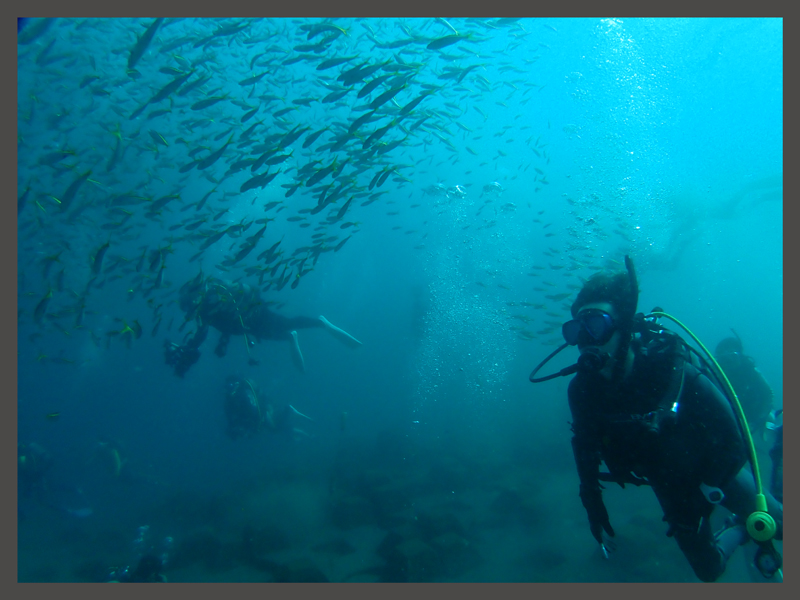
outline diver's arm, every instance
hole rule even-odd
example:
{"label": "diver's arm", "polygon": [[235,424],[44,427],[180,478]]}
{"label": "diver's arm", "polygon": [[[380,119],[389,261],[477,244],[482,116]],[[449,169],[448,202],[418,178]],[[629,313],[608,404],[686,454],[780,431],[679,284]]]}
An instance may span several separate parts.
{"label": "diver's arm", "polygon": [[762,400],[763,406],[760,407],[765,416],[764,423],[761,423],[762,427],[765,424],[769,414],[772,410],[774,406],[774,392],[759,369],[753,365],[753,378],[754,396]]}
{"label": "diver's arm", "polygon": [[579,494],[583,505],[587,512],[591,533],[600,545],[604,544],[602,534],[603,530],[613,538],[615,534],[610,522],[607,510],[602,499],[601,486],[598,479],[600,458],[599,452],[576,435],[571,439],[580,482]]}
{"label": "diver's arm", "polygon": [[600,454],[591,442],[584,437],[576,434],[572,439],[572,446],[578,474],[581,486],[583,488],[600,490],[599,476]]}
{"label": "diver's arm", "polygon": [[185,345],[190,348],[197,349],[204,342],[207,337],[209,329],[208,325],[198,321],[198,328],[193,337],[188,340]]}
{"label": "diver's arm", "polygon": [[198,321],[198,328],[194,335],[185,342],[183,346],[165,340],[165,356],[167,365],[173,367],[176,375],[183,377],[190,367],[198,361],[200,357],[199,347],[207,337],[208,331],[208,326]]}
{"label": "diver's arm", "polygon": [[569,386],[569,402],[573,417],[572,429],[574,433],[572,440],[572,447],[580,482],[579,493],[583,505],[587,513],[592,534],[599,544],[604,545],[603,530],[613,538],[615,534],[611,525],[607,511],[602,499],[602,487],[599,481],[599,468],[601,459],[599,434],[580,409],[581,402],[577,399],[583,395],[578,392],[574,379]]}
{"label": "diver's arm", "polygon": [[572,446],[579,478],[582,487],[593,488],[600,490],[599,477],[599,466],[601,461],[599,432],[592,422],[592,415],[587,413],[585,407],[587,403],[587,393],[576,378],[569,383],[568,396],[569,406],[573,419],[571,428],[573,433]]}

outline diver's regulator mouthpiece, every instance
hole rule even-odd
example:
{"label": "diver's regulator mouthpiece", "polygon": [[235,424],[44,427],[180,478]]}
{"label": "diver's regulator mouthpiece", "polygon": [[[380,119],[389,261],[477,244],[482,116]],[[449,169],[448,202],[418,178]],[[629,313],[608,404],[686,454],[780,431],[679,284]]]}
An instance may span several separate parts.
{"label": "diver's regulator mouthpiece", "polygon": [[564,343],[544,359],[530,374],[529,379],[532,383],[537,383],[547,381],[558,377],[571,375],[579,371],[585,373],[596,373],[602,370],[608,362],[610,355],[596,347],[588,347],[583,350],[576,363],[544,377],[536,378],[535,375],[547,362],[570,344]]}
{"label": "diver's regulator mouthpiece", "polygon": [[597,347],[588,347],[582,352],[577,361],[577,370],[581,372],[598,372],[602,370],[608,362],[610,357],[608,353],[600,351]]}

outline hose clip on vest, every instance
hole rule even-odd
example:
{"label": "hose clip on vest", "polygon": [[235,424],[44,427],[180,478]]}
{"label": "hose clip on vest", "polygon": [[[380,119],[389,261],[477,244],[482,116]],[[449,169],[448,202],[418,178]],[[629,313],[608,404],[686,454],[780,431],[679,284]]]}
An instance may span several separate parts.
{"label": "hose clip on vest", "polygon": [[721,489],[715,487],[709,486],[704,483],[700,483],[700,489],[707,501],[712,504],[719,504],[723,500],[725,496]]}
{"label": "hose clip on vest", "polygon": [[773,538],[777,530],[777,526],[774,519],[767,511],[767,504],[766,497],[762,494],[756,494],[756,508],[747,518],[745,524],[749,535],[757,542],[767,542]]}

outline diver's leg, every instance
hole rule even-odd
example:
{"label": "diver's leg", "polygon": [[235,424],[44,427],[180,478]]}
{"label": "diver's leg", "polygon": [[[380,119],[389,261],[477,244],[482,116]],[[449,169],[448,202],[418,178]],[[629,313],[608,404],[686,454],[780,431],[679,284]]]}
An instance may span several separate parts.
{"label": "diver's leg", "polygon": [[668,536],[674,538],[696,575],[702,582],[715,582],[725,571],[727,560],[733,552],[746,538],[746,532],[741,524],[738,529],[720,532],[719,536],[714,536],[711,529],[710,521],[713,505],[708,504],[699,489],[695,490],[686,490],[676,486],[662,486],[654,484],[653,489],[664,512],[664,520],[669,523]]}
{"label": "diver's leg", "polygon": [[305,369],[303,356],[299,345],[297,333],[294,329],[291,333],[292,340],[291,344],[292,358],[295,365],[302,373],[305,373]]}
{"label": "diver's leg", "polygon": [[351,347],[357,347],[363,344],[351,335],[340,328],[335,326],[327,320],[324,316],[320,316],[319,319],[330,333],[342,342]]}
{"label": "diver's leg", "polygon": [[292,429],[293,441],[299,441],[304,438],[310,438],[315,436],[301,429],[297,428]]}
{"label": "diver's leg", "polygon": [[[721,504],[736,515],[736,521],[743,524],[749,515],[756,510],[756,492],[753,477],[747,467],[743,467],[734,479],[722,488],[725,496]],[[753,548],[746,552],[746,562],[751,581],[776,580],[776,573],[780,568],[782,560],[773,543],[770,541],[762,543],[758,542],[752,544]],[[768,513],[775,521],[776,528],[775,540],[783,540],[783,523],[782,504],[768,492],[764,491]],[[748,534],[747,540],[751,539]]]}
{"label": "diver's leg", "polygon": [[746,529],[740,524],[723,530],[716,536],[712,535],[709,518],[702,517],[699,529],[682,526],[673,526],[672,532],[681,550],[689,562],[694,572],[701,581],[708,582],[714,582],[724,573],[727,561],[739,545],[746,541]]}
{"label": "diver's leg", "polygon": [[315,318],[304,316],[296,316],[294,317],[282,317],[281,327],[287,330],[293,330],[313,328],[320,328],[324,327],[324,324]]}
{"label": "diver's leg", "polygon": [[313,421],[313,419],[304,414],[300,412],[292,406],[288,404],[288,409],[295,414],[308,420]]}
{"label": "diver's leg", "polygon": [[291,405],[287,405],[279,412],[274,421],[275,426],[274,431],[279,432],[290,432],[295,441],[299,439],[299,436],[310,437],[312,436],[301,429],[297,428],[291,426],[291,416],[293,413],[311,420],[310,418],[294,409]]}
{"label": "diver's leg", "polygon": [[[722,490],[725,496],[721,502],[724,507],[744,520],[756,509],[756,494],[753,476],[745,465],[732,481],[723,486]],[[782,541],[782,533],[783,517],[782,504],[766,490],[764,494],[767,502],[767,510],[776,522],[777,529],[775,538]]]}

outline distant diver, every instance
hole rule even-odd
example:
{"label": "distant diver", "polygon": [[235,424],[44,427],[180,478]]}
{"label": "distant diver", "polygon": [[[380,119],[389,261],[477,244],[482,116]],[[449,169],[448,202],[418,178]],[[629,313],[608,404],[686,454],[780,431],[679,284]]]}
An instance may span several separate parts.
{"label": "distant diver", "polygon": [[770,416],[773,410],[773,392],[760,370],[756,367],[754,359],[744,353],[742,341],[736,332],[731,329],[735,337],[725,338],[718,343],[714,353],[715,358],[725,373],[734,389],[742,406],[754,439],[757,444],[763,442],[770,423]]}
{"label": "distant diver", "polygon": [[718,343],[714,354],[717,361],[728,378],[736,393],[746,417],[755,445],[763,449],[768,440],[771,430],[773,442],[768,452],[772,462],[770,492],[779,502],[783,502],[783,429],[782,408],[773,408],[773,392],[760,370],[756,366],[753,358],[745,354],[741,339],[735,330],[731,329],[735,337],[725,338]]}
{"label": "distant diver", "polygon": [[230,376],[226,379],[224,408],[227,424],[227,434],[232,439],[237,439],[243,437],[252,437],[263,431],[270,433],[284,433],[289,432],[295,435],[309,436],[305,431],[291,426],[292,414],[312,421],[312,419],[296,410],[293,406],[287,405],[278,410],[257,387],[252,380],[237,376]]}
{"label": "distant diver", "polygon": [[[222,333],[214,351],[220,357],[225,356],[231,335],[244,335],[248,353],[255,340],[281,340],[290,342],[293,362],[300,371],[305,372],[305,364],[298,340],[297,329],[324,328],[343,343],[351,347],[363,345],[359,340],[332,324],[323,315],[316,318],[304,316],[285,317],[269,309],[260,296],[258,289],[245,284],[228,282],[212,277],[204,277],[202,273],[182,286],[179,293],[179,302],[187,322],[196,321],[197,331],[182,346],[167,340],[165,344],[166,364],[174,368],[176,375],[182,377],[200,357],[199,347],[206,339],[210,326]],[[258,364],[251,357],[250,364]]]}

